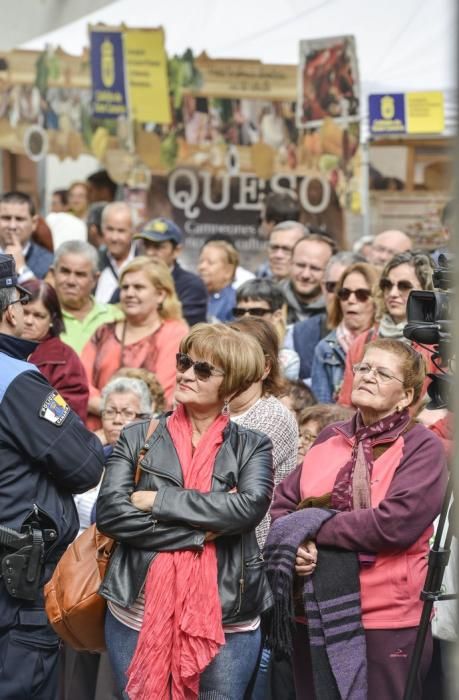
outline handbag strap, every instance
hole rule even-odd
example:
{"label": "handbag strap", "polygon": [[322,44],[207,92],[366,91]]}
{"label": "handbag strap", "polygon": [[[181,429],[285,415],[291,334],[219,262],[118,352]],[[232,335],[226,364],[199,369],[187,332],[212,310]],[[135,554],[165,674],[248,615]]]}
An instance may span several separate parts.
{"label": "handbag strap", "polygon": [[140,479],[141,471],[140,461],[143,459],[149,448],[148,440],[155,431],[159,424],[159,420],[156,418],[152,418],[149,425],[145,438],[144,444],[139,452],[137,460],[136,468],[135,477],[134,481],[136,486]]}

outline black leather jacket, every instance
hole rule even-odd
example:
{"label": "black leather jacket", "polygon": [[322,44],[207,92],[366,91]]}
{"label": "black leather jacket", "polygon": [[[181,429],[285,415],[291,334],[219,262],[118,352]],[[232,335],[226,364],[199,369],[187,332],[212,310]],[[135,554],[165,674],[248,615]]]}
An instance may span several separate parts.
{"label": "black leather jacket", "polygon": [[[149,448],[141,463],[141,475],[138,485],[134,487],[134,475],[138,453],[144,445],[148,422],[132,424],[124,429],[108,463],[97,503],[97,527],[119,542],[109,564],[100,592],[103,597],[125,607],[130,606],[136,599],[144,583],[150,562],[158,552],[182,550],[203,550],[206,531],[220,534],[215,541],[218,561],[218,582],[224,625],[250,619],[271,607],[272,599],[254,529],[269,509],[273,488],[272,443],[264,434],[247,429],[230,422],[224,433],[224,440],[215,461],[211,492],[207,493],[183,488],[182,470],[163,415],[156,430],[147,443]],[[134,490],[157,490],[158,494],[151,513],[140,511],[131,504],[130,496]],[[235,486],[238,493],[227,493]]]}

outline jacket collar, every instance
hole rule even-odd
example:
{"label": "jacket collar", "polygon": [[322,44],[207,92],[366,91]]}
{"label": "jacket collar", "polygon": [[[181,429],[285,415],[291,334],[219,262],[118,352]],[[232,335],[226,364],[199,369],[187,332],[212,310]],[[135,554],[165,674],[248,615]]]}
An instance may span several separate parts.
{"label": "jacket collar", "polygon": [[27,359],[37,346],[38,343],[2,333],[0,333],[0,351],[14,358],[27,361]]}
{"label": "jacket collar", "polygon": [[[166,421],[170,412],[160,417],[158,426],[148,442],[149,448],[145,456],[141,461],[145,466],[160,474],[163,474],[183,488],[183,474],[176,450],[166,426]],[[235,435],[236,425],[229,422],[223,433],[224,439],[215,459],[213,477],[226,483],[231,487],[236,485],[231,475],[237,475],[239,470],[232,439]]]}

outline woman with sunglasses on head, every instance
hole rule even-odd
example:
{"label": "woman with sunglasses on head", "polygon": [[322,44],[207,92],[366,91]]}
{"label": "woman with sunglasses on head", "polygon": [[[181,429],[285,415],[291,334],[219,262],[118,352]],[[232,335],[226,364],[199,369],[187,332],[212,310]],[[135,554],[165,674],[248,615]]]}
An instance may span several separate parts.
{"label": "woman with sunglasses on head", "polygon": [[327,311],[327,319],[328,327],[332,329],[318,344],[315,349],[311,373],[311,387],[318,403],[335,403],[343,378],[346,354],[354,340],[363,332],[373,326],[375,314],[375,303],[372,295],[372,291],[379,277],[377,270],[367,263],[357,262],[346,268],[340,277]]}
{"label": "woman with sunglasses on head", "polygon": [[23,283],[23,288],[30,294],[24,307],[24,323],[23,338],[37,343],[37,347],[29,357],[29,361],[34,364],[54,388],[58,390],[74,411],[79,415],[82,420],[86,422],[89,393],[88,381],[84,367],[76,352],[59,338],[65,327],[60,304],[54,288],[46,282],[37,279],[33,279]]}
{"label": "woman with sunglasses on head", "polygon": [[[408,408],[419,399],[426,373],[426,359],[409,345],[398,340],[380,339],[368,345],[362,358],[353,368],[352,402],[358,411],[350,420],[333,424],[321,431],[299,467],[277,487],[271,511],[272,524],[264,553],[268,573],[280,565],[270,556],[280,538],[280,528],[295,535],[289,542],[294,554],[289,570],[298,577],[305,592],[325,590],[332,595],[322,597],[325,625],[321,632],[320,616],[298,614],[293,641],[293,653],[297,700],[314,699],[314,684],[321,683],[323,668],[314,665],[321,634],[325,634],[325,647],[330,646],[331,677],[344,682],[347,691],[339,696],[376,698],[380,700],[402,700],[423,604],[420,595],[425,579],[432,524],[441,508],[446,482],[446,460],[441,442],[431,431],[411,418]],[[423,680],[429,667],[432,650],[432,638],[429,632],[422,656],[415,697],[421,697]],[[342,636],[346,640],[340,656],[347,654],[347,668],[335,661],[340,655],[339,646],[332,647]],[[344,550],[340,566],[336,560],[330,565],[330,548]],[[314,534],[307,536],[300,528],[314,517]],[[272,638],[275,647],[281,635],[274,630]],[[331,600],[336,600],[336,612],[330,616]],[[297,508],[313,508],[301,516]]]}
{"label": "woman with sunglasses on head", "polygon": [[[394,256],[384,267],[376,290],[375,297],[377,308],[376,314],[377,322],[369,331],[362,333],[354,340],[347,353],[343,381],[338,399],[339,404],[351,405],[351,397],[353,377],[352,367],[362,359],[366,344],[378,338],[398,339],[408,343],[402,333],[407,321],[407,304],[409,295],[412,290],[432,290],[432,266],[430,258],[426,254],[420,253],[406,252]],[[424,354],[429,363],[431,353],[413,343],[413,346]]]}
{"label": "woman with sunglasses on head", "polygon": [[271,606],[271,596],[254,530],[270,507],[273,486],[271,441],[263,434],[229,422],[228,403],[261,377],[266,369],[262,347],[252,338],[223,325],[197,324],[181,342],[177,358],[176,410],[160,417],[158,425],[146,444],[146,453],[140,461],[140,480],[135,480],[138,455],[145,444],[149,422],[140,422],[124,429],[107,466],[97,504],[97,523],[100,530],[118,541],[100,591],[107,600],[106,635],[108,651],[120,690],[132,700],[140,698],[224,698],[235,700],[243,698],[256,667],[261,643],[260,614]]}

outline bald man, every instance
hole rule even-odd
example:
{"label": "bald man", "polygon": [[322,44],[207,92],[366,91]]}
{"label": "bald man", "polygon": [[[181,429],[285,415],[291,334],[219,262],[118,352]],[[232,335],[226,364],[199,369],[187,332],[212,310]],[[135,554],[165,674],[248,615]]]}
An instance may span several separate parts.
{"label": "bald man", "polygon": [[368,262],[380,267],[382,267],[395,255],[412,249],[412,241],[407,234],[398,230],[387,230],[375,236],[372,243],[368,256]]}

